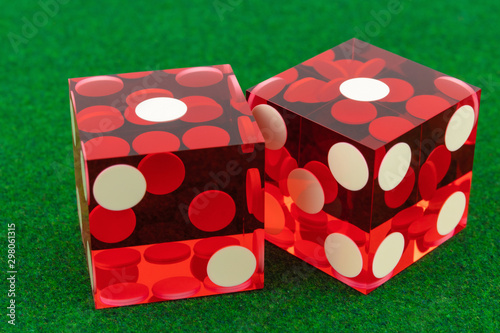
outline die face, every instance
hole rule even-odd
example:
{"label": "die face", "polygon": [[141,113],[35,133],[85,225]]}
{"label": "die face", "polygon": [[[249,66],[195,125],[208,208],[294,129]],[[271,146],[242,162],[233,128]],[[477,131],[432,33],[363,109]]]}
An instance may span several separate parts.
{"label": "die face", "polygon": [[[246,181],[245,175],[248,169],[262,169],[263,162],[263,154],[241,153],[238,147],[231,147],[181,151],[174,153],[161,153],[110,159],[89,161],[89,183],[91,187],[89,198],[90,222],[92,238],[92,246],[94,250],[107,249],[126,246],[133,246],[238,234],[251,233],[258,228],[262,228],[262,223],[255,221],[247,212],[245,194],[241,185]],[[112,223],[107,229],[104,225],[115,215],[122,229],[125,218],[117,216],[124,211],[131,211],[130,219],[135,221],[130,233],[118,241],[105,241],[117,232]],[[121,176],[117,182],[111,180],[106,184],[106,175],[121,171],[120,166],[127,166],[131,172],[130,176]],[[130,197],[121,195],[125,187],[128,193],[138,190],[139,201],[131,207],[127,203]],[[139,188],[133,184],[126,184],[135,174],[145,179],[146,188]],[[262,145],[257,145],[256,149],[263,149]],[[101,190],[100,183],[107,185]],[[100,213],[101,209],[108,214]]]}
{"label": "die face", "polygon": [[[325,52],[247,90],[247,97],[266,140],[265,203],[272,207],[267,217],[271,220],[284,220],[280,227],[266,233],[266,239],[366,295],[466,227],[480,95],[480,90],[463,82],[363,42],[354,39]],[[269,111],[267,122],[259,119],[267,108],[258,104],[272,106],[286,126],[286,140],[281,148],[267,147],[268,142],[282,137],[283,130],[279,125],[273,137],[270,123],[279,124],[276,115]]]}
{"label": "die face", "polygon": [[144,72],[70,79],[69,84],[74,112],[72,118],[86,149],[89,160],[163,152],[258,143],[260,139],[254,132],[247,133],[244,127],[234,126],[240,117],[252,117],[237,81],[229,65],[197,67],[174,70]]}
{"label": "die face", "polygon": [[[479,89],[426,67],[356,39],[352,39],[267,80],[250,89],[249,103],[251,107],[258,104],[259,99],[269,101],[315,122],[375,150],[444,111],[458,102],[478,93]],[[473,110],[478,110],[478,97],[473,100]]]}
{"label": "die face", "polygon": [[264,142],[230,65],[217,66],[112,75],[70,80],[70,105],[78,214],[96,308],[105,308],[257,289],[263,288],[264,268],[264,224],[248,212],[245,190],[246,176],[248,172],[259,175],[255,185],[263,187],[260,174],[264,174]]}

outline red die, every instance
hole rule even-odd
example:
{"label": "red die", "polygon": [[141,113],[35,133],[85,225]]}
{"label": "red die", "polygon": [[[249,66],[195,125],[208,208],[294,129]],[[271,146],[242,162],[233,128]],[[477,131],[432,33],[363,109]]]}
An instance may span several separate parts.
{"label": "red die", "polygon": [[255,175],[254,185],[262,189],[260,175],[264,173],[264,142],[230,65],[144,72],[70,79],[69,83],[78,212],[84,245],[86,249],[96,308],[102,308],[263,288],[264,225],[248,212],[244,186],[248,173]]}
{"label": "red die", "polygon": [[266,142],[265,191],[254,190],[253,180],[247,182],[247,192],[253,193],[252,202],[266,201],[266,239],[365,294],[373,290],[465,227],[471,182],[480,90],[463,82],[356,39],[352,39],[257,85],[247,92],[248,101]]}

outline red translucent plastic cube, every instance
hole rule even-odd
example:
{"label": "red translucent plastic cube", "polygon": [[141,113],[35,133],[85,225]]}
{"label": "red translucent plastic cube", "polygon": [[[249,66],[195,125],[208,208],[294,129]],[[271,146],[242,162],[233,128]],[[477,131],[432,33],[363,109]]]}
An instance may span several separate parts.
{"label": "red translucent plastic cube", "polygon": [[86,250],[96,308],[119,306],[263,288],[264,225],[248,212],[245,190],[247,172],[264,174],[264,142],[230,65],[220,65],[69,79],[69,84],[78,211],[83,242]]}
{"label": "red translucent plastic cube", "polygon": [[365,294],[373,290],[463,229],[466,225],[478,115],[480,90],[461,81],[356,39],[352,39],[256,85],[247,91],[248,101],[266,142],[265,189],[254,187],[247,189],[257,200],[265,201],[266,239]]}

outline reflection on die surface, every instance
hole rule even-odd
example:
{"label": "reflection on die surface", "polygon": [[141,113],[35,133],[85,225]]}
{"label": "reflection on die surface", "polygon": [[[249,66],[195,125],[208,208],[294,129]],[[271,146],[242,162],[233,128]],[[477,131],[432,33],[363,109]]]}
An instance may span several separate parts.
{"label": "reflection on die surface", "polygon": [[227,65],[209,66],[70,79],[69,83],[78,212],[89,269],[96,308],[102,308],[217,294],[262,288],[264,275],[264,225],[248,212],[245,188],[248,173],[260,175],[264,173],[264,142],[231,67]]}
{"label": "reflection on die surface", "polygon": [[[463,229],[466,225],[479,106],[480,90],[461,81],[356,39],[352,39],[256,85],[247,91],[248,101],[266,142],[264,188],[257,186],[260,180],[255,173],[247,173],[247,192],[255,217],[266,220],[266,239],[361,292],[367,294]],[[261,212],[261,202],[265,202],[265,213]]]}

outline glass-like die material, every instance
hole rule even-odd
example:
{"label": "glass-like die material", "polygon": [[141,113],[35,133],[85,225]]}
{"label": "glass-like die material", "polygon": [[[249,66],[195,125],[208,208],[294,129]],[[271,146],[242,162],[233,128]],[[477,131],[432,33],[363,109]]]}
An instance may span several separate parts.
{"label": "glass-like die material", "polygon": [[245,190],[247,172],[264,174],[264,142],[230,65],[219,65],[69,79],[69,84],[78,213],[84,246],[86,250],[96,308],[119,306],[263,288],[264,225],[248,212]]}
{"label": "glass-like die material", "polygon": [[265,201],[266,239],[361,292],[367,294],[463,229],[466,225],[479,106],[480,89],[357,39],[352,39],[256,85],[247,91],[248,101],[266,142],[265,188],[247,187],[253,202]]}

